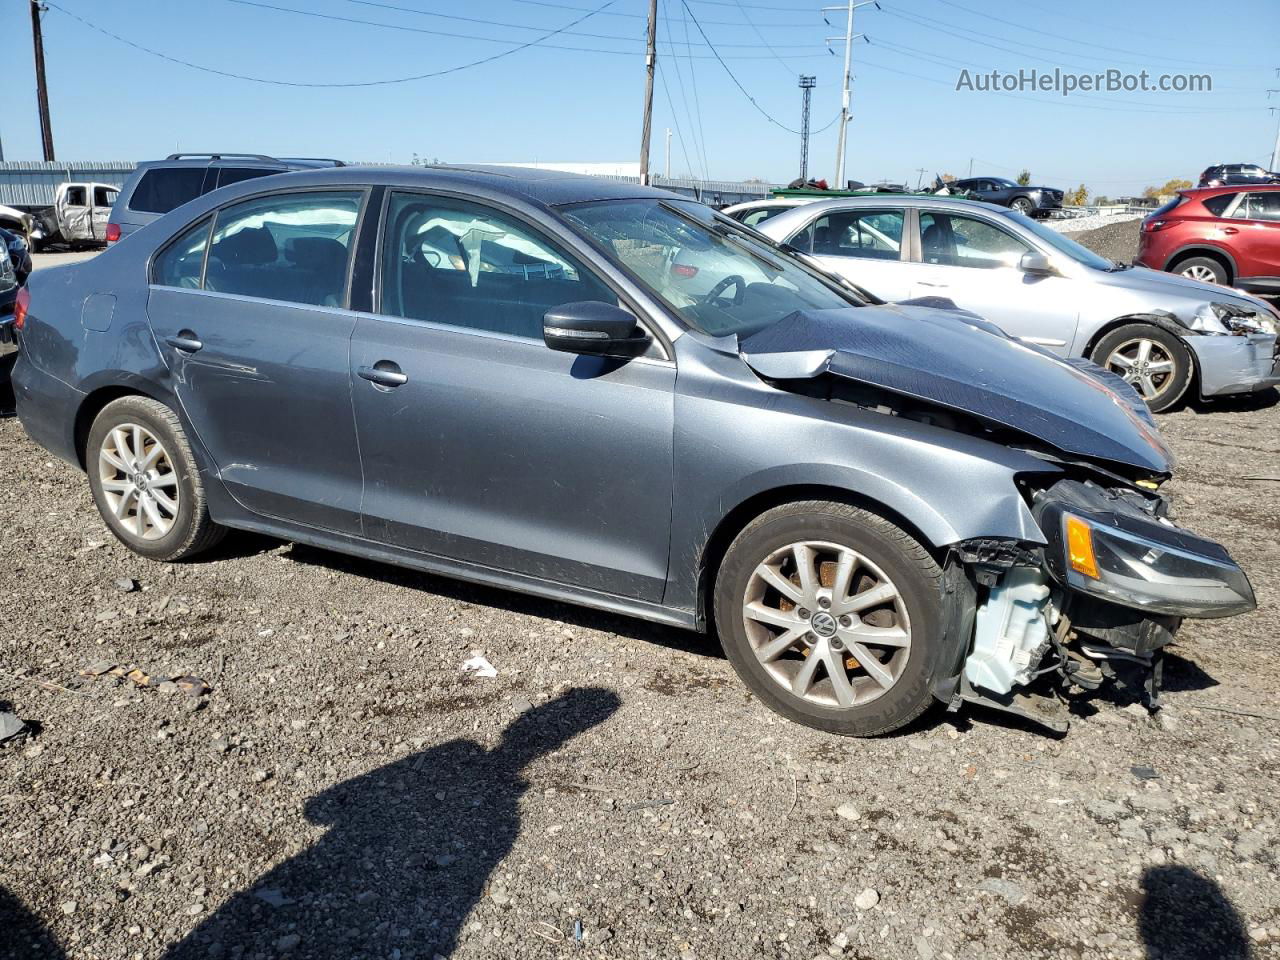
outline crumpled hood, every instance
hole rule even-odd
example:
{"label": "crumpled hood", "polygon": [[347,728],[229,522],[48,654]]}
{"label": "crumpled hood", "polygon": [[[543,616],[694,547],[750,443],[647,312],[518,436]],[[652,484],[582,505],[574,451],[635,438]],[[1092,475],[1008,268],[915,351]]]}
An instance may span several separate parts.
{"label": "crumpled hood", "polygon": [[1104,284],[1156,295],[1163,295],[1205,302],[1226,302],[1256,309],[1265,316],[1272,316],[1269,306],[1263,301],[1243,291],[1228,287],[1206,283],[1164,271],[1159,271],[1141,266],[1135,266],[1129,269],[1102,274],[1100,281]]}
{"label": "crumpled hood", "polygon": [[797,312],[739,342],[739,353],[758,375],[775,380],[814,378],[828,373],[964,412],[1039,439],[1068,455],[1129,466],[1150,474],[1170,474],[1174,461],[1141,397],[1119,378],[1084,360],[1064,361],[1040,348],[1007,337],[999,328],[965,313],[906,305],[886,305]]}

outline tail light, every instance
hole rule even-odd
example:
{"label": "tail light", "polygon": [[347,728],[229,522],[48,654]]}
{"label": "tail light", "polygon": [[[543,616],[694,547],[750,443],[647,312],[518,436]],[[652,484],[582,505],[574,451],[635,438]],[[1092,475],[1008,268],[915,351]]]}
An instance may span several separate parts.
{"label": "tail light", "polygon": [[698,268],[692,265],[678,264],[673,264],[671,268],[672,275],[678,277],[686,279],[690,279],[696,276],[698,272]]}
{"label": "tail light", "polygon": [[1142,221],[1141,228],[1142,232],[1155,232],[1169,225],[1169,221],[1162,219],[1149,219]]}
{"label": "tail light", "polygon": [[121,233],[119,225],[112,223],[108,223],[106,227],[106,242],[110,244],[118,242],[121,237]]}
{"label": "tail light", "polygon": [[25,286],[20,288],[17,294],[14,309],[14,328],[21,331],[24,327],[30,301],[30,296],[29,289]]}

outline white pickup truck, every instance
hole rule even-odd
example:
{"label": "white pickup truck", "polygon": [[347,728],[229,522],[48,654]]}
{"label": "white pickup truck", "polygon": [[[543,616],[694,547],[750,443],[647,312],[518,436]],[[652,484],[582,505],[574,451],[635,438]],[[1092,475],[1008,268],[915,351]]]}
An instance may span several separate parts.
{"label": "white pickup truck", "polygon": [[0,207],[0,225],[24,233],[29,237],[32,249],[38,251],[52,244],[65,244],[72,247],[103,245],[106,241],[106,227],[120,187],[109,184],[93,182],[63,182],[55,188],[53,205],[49,206],[18,205]]}

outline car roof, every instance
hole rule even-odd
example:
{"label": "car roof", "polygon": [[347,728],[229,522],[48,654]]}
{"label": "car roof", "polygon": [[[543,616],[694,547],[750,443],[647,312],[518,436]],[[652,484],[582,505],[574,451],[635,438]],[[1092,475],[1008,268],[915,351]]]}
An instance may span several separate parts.
{"label": "car roof", "polygon": [[[282,189],[286,181],[290,187],[315,186],[377,185],[447,189],[510,197],[546,207],[587,201],[642,198],[676,200],[690,199],[670,192],[636,184],[542,169],[491,165],[441,165],[435,166],[357,165],[292,172],[284,175],[287,179],[247,181],[222,190],[260,193],[270,189]],[[235,195],[218,191],[224,197]]]}
{"label": "car roof", "polygon": [[776,215],[754,228],[770,236],[778,236],[784,231],[822,215],[822,213],[864,208],[911,207],[959,212],[977,212],[1007,216],[1012,212],[1007,208],[995,204],[952,197],[885,193],[872,196],[835,198],[808,203]]}
{"label": "car roof", "polygon": [[1274,183],[1238,183],[1212,187],[1194,187],[1176,191],[1181,195],[1195,199],[1230,193],[1249,192],[1272,192],[1280,190],[1280,184]]}

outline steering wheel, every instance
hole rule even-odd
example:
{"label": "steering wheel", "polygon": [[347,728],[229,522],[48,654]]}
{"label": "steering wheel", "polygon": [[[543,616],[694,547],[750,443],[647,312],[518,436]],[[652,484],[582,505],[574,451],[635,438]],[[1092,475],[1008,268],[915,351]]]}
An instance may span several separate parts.
{"label": "steering wheel", "polygon": [[711,303],[724,299],[721,295],[732,285],[737,289],[735,295],[729,302],[736,306],[742,304],[746,288],[746,283],[743,277],[739,275],[728,275],[721,280],[704,296],[704,302]]}

